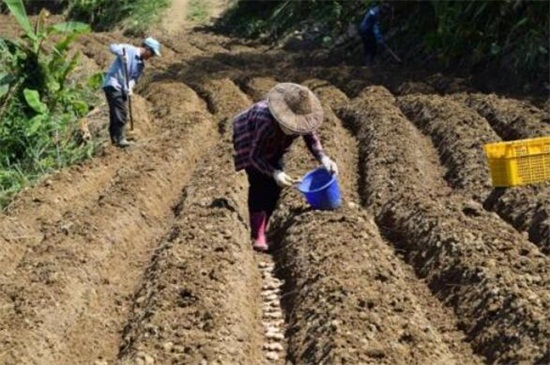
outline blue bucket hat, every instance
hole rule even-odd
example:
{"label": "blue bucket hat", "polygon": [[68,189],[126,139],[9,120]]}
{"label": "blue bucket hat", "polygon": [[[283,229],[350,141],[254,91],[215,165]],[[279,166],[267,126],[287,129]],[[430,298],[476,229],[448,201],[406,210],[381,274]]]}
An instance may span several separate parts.
{"label": "blue bucket hat", "polygon": [[148,48],[157,56],[161,56],[160,49],[160,43],[155,39],[151,37],[149,37],[144,40],[143,45],[144,46]]}

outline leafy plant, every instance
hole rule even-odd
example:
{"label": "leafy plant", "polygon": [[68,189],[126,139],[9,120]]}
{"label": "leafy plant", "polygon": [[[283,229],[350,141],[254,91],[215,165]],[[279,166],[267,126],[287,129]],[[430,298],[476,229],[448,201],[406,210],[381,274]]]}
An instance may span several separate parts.
{"label": "leafy plant", "polygon": [[[513,73],[532,80],[548,80],[550,26],[549,22],[550,2],[543,1],[508,0],[504,1],[446,0],[430,0],[426,1],[387,1],[393,7],[393,14],[383,25],[395,35],[391,42],[400,42],[401,54],[408,52],[417,60],[421,57],[432,60],[436,59],[440,65],[457,67],[463,70],[471,69],[480,72],[487,70],[500,70]],[[226,18],[221,21],[219,25],[244,36],[279,39],[294,31],[307,32],[306,24],[320,24],[324,26],[318,37],[318,45],[328,45],[327,36],[336,40],[349,24],[358,25],[368,7],[382,2],[367,0],[281,0],[265,2],[241,0],[237,2]]]}
{"label": "leafy plant", "polygon": [[[11,66],[11,78],[7,79],[4,85],[19,86],[11,89],[11,93],[17,93],[21,87],[25,87],[43,92],[47,104],[54,109],[57,103],[66,96],[64,92],[68,75],[74,70],[78,63],[78,54],[69,56],[68,47],[78,34],[89,32],[89,26],[83,23],[73,22],[61,23],[50,26],[44,26],[44,20],[45,12],[41,12],[33,29],[26,14],[24,6],[21,0],[4,0],[7,6],[25,32],[22,40],[3,40],[8,52],[12,55]],[[64,35],[51,49],[49,53],[44,53],[44,42],[53,35]]]}
{"label": "leafy plant", "polygon": [[79,146],[70,138],[78,119],[86,114],[89,108],[85,98],[86,88],[73,82],[69,77],[78,64],[79,54],[70,52],[70,45],[78,35],[89,31],[89,27],[84,23],[70,22],[46,25],[45,12],[41,12],[33,25],[28,18],[22,0],[5,0],[4,3],[24,31],[22,39],[0,39],[0,169],[2,178],[0,180],[0,200],[4,200],[26,183],[33,180],[38,176],[67,165],[87,156],[91,153],[90,146]]}
{"label": "leafy plant", "polygon": [[128,34],[139,35],[144,34],[150,25],[157,21],[161,13],[169,4],[171,0],[71,0],[67,1],[69,17],[80,20],[91,24],[94,30],[102,31],[109,30],[118,25],[123,26]]}

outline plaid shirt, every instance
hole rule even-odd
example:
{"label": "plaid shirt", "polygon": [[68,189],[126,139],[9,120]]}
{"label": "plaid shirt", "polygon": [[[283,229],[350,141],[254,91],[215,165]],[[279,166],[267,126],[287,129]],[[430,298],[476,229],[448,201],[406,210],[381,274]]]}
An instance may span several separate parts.
{"label": "plaid shirt", "polygon": [[[265,174],[271,176],[276,169],[275,166],[278,162],[289,149],[293,142],[298,136],[293,135],[289,136],[283,132],[269,110],[266,100],[257,103],[237,116],[233,122],[233,141],[235,152],[234,159],[236,171],[249,167],[253,167]],[[313,132],[302,136],[309,150],[318,161],[325,153],[324,152],[317,133]]]}

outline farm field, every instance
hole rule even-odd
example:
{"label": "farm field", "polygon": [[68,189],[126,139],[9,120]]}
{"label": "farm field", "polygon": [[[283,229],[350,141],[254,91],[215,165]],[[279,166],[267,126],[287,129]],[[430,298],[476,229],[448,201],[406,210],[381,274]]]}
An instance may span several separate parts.
{"label": "farm field", "polygon": [[[55,174],[22,192],[0,215],[0,365],[256,364],[550,364],[550,183],[496,190],[491,184],[482,145],[490,142],[550,135],[549,112],[528,101],[484,93],[446,75],[420,76],[404,68],[380,67],[372,70],[317,61],[306,55],[232,38],[208,29],[187,27],[176,33],[162,33],[163,57],[150,62],[133,98],[136,145],[124,151],[105,144],[94,159]],[[275,248],[269,255],[252,252],[248,227],[246,175],[233,172],[231,119],[254,102],[261,100],[272,86],[285,80],[308,85],[324,105],[326,118],[320,132],[325,149],[339,164],[343,206],[337,211],[312,211],[296,190],[285,190],[271,223],[270,236]],[[109,43],[138,42],[115,33],[93,33],[80,37],[75,47],[83,54],[85,72],[104,70],[112,60]],[[288,172],[299,177],[316,165],[298,140],[288,158]],[[107,139],[108,107],[102,104],[90,119],[95,137]]]}

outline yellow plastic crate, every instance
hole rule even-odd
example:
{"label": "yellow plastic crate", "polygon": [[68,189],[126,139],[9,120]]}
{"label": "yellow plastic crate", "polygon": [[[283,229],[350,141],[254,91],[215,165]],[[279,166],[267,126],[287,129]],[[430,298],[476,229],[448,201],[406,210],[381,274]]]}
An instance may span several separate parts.
{"label": "yellow plastic crate", "polygon": [[496,187],[509,187],[537,183],[550,180],[550,136],[489,144],[484,145],[493,184]]}

